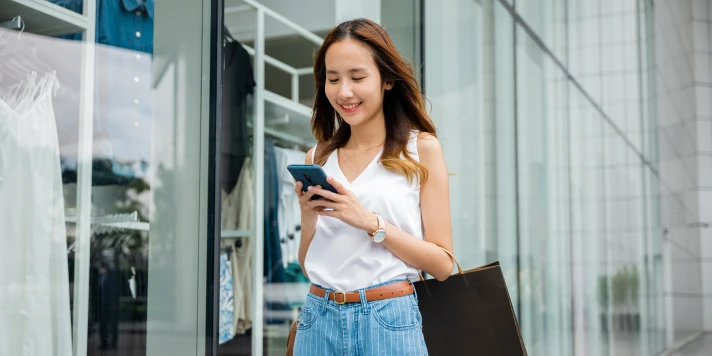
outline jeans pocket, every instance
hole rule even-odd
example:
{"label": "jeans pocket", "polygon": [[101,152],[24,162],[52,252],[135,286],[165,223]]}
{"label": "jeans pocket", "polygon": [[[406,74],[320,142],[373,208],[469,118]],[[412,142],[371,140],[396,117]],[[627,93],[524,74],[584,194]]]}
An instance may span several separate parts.
{"label": "jeans pocket", "polygon": [[370,303],[370,309],[376,322],[381,326],[389,330],[406,330],[419,328],[422,322],[419,310],[413,307],[413,303],[410,296],[393,298]]}
{"label": "jeans pocket", "polygon": [[299,317],[297,326],[298,330],[304,330],[309,329],[313,325],[317,318],[319,309],[319,304],[317,303],[308,296],[299,313]]}
{"label": "jeans pocket", "polygon": [[305,330],[310,328],[313,324],[316,319],[316,312],[310,309],[306,308],[302,308],[300,312],[297,327],[298,330]]}

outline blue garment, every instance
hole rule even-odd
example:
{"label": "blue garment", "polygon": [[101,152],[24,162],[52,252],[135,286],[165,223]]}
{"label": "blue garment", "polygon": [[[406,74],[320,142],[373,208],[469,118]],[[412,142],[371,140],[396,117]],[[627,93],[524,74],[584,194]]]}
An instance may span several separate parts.
{"label": "blue garment", "polygon": [[[279,179],[277,173],[277,163],[274,142],[265,139],[264,174],[264,270],[265,283],[285,283],[287,278],[282,260],[282,252],[278,224],[278,211],[280,195],[279,190]],[[286,311],[290,310],[290,305],[282,303],[265,302],[265,308],[275,311]],[[264,322],[268,324],[281,323],[285,321],[281,318],[273,318],[266,316]],[[267,300],[273,299],[266,295]]]}
{"label": "blue garment", "polygon": [[97,0],[97,35],[96,42],[133,50],[149,53],[153,53],[154,23],[154,0]]}
{"label": "blue garment", "polygon": [[[122,48],[149,53],[153,53],[154,25],[154,0],[96,0],[96,42]],[[48,0],[51,2],[81,14],[83,7],[83,0]],[[59,36],[66,39],[81,39],[81,34]]]}
{"label": "blue garment", "polygon": [[265,140],[264,171],[264,275],[267,283],[280,282],[286,282],[285,270],[282,260],[282,255],[278,224],[279,188],[279,179],[277,173],[277,163],[274,143],[269,140]]}
{"label": "blue garment", "polygon": [[[365,302],[365,291],[379,285],[359,290],[363,302],[344,304],[340,305],[327,299],[332,290],[328,290],[324,297],[308,294],[300,313],[294,349],[294,356],[323,355],[381,355],[422,356],[428,354],[422,331],[422,319],[415,294],[377,301]],[[380,285],[395,283],[399,281],[390,281]]]}
{"label": "blue garment", "polygon": [[220,302],[219,311],[219,343],[221,344],[232,339],[234,335],[233,329],[234,311],[234,297],[232,273],[230,262],[227,254],[223,253],[220,257],[220,293],[219,298]]}

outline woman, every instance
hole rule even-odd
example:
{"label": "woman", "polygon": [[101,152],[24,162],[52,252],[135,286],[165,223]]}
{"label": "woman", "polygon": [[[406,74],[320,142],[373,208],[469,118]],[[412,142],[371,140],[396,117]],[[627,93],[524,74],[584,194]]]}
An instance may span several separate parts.
{"label": "woman", "polygon": [[[428,115],[411,66],[402,58],[384,29],[370,20],[359,19],[342,23],[330,32],[316,55],[314,73],[317,84],[311,130],[319,143],[306,154],[305,163],[322,165],[338,195],[314,186],[303,192],[301,182],[295,186],[301,206],[302,237],[299,252],[299,260],[312,285],[299,317],[294,351],[294,355],[427,355],[415,293],[411,281],[418,281],[420,269],[442,281],[452,273],[453,261],[443,249],[453,251],[449,206],[448,174],[434,125]],[[316,194],[324,198],[310,200]]]}

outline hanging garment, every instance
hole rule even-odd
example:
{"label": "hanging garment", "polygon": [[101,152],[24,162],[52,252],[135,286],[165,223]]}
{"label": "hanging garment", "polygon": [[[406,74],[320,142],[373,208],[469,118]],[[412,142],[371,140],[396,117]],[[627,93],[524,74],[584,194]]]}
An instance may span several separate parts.
{"label": "hanging garment", "polygon": [[[280,187],[274,143],[270,140],[265,140],[264,168],[264,273],[265,283],[286,283],[286,278],[285,267],[283,263],[283,258],[278,225],[278,209],[280,201]],[[266,302],[265,307],[270,310],[275,311],[290,311],[289,305],[282,303]],[[265,320],[266,323],[281,323],[285,322],[285,318],[272,318],[266,315]],[[265,295],[265,301],[275,300],[266,290]]]}
{"label": "hanging garment", "polygon": [[279,233],[282,250],[284,268],[287,269],[290,263],[298,262],[298,251],[300,242],[301,218],[301,213],[298,198],[294,190],[295,183],[293,178],[286,167],[290,164],[303,164],[306,153],[298,150],[287,149],[276,147],[275,152],[277,160],[277,171],[279,183],[279,205],[278,209]]}
{"label": "hanging garment", "polygon": [[[149,53],[153,53],[154,25],[154,0],[96,0],[96,43],[100,43],[127,49]],[[78,13],[82,13],[83,5],[83,0],[48,0],[51,2]],[[81,33],[60,36],[60,38],[67,39],[81,40]]]}
{"label": "hanging garment", "polygon": [[252,159],[247,157],[244,162],[236,185],[223,201],[221,219],[222,230],[254,230],[254,194],[253,187],[254,181]]}
{"label": "hanging garment", "polygon": [[233,326],[234,320],[234,296],[232,270],[230,261],[227,253],[222,253],[220,256],[220,293],[219,298],[220,302],[219,323],[219,344],[222,344],[228,341],[234,337],[234,330]]}
{"label": "hanging garment", "polygon": [[251,57],[238,41],[230,36],[228,30],[224,29],[226,36],[223,51],[224,55],[223,66],[223,99],[222,111],[223,115],[222,130],[222,155],[221,186],[229,193],[236,183],[242,163],[249,153],[249,133],[247,125],[247,98],[253,91],[255,85],[251,63]]}
{"label": "hanging garment", "polygon": [[49,73],[38,81],[34,72],[20,88],[0,96],[0,245],[0,355],[27,356],[72,356],[72,348],[66,230],[57,131],[52,101],[52,94],[56,85],[55,73]]}
{"label": "hanging garment", "polygon": [[[234,307],[233,328],[234,334],[244,334],[252,325],[251,303],[252,289],[252,283],[253,237],[247,237],[234,239],[233,252],[230,259],[233,278],[233,297]],[[223,198],[222,205],[221,227],[223,231],[230,230],[254,230],[254,197],[253,184],[254,180],[253,173],[252,159],[248,157],[244,161],[237,183],[232,192]]]}
{"label": "hanging garment", "polygon": [[251,309],[252,293],[252,267],[254,251],[253,250],[253,237],[246,237],[244,238],[237,238],[234,243],[234,252],[231,258],[231,263],[233,271],[234,314],[234,319],[233,326],[235,334],[245,334],[247,330],[252,327],[252,313]]}
{"label": "hanging garment", "polygon": [[280,240],[278,225],[279,184],[274,142],[265,139],[264,148],[265,148],[264,155],[264,275],[266,283],[279,282],[285,282],[285,268],[283,264],[282,251]]}

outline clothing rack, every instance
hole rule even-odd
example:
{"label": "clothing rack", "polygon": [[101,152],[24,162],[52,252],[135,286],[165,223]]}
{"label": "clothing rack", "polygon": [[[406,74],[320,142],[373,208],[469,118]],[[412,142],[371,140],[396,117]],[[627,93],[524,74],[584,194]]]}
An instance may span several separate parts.
{"label": "clothing rack", "polygon": [[310,148],[314,144],[309,142],[308,142],[301,138],[297,136],[282,132],[269,128],[265,127],[265,135],[277,140],[281,142],[284,142],[290,145],[297,146],[301,148]]}
{"label": "clothing rack", "polygon": [[[298,123],[307,128],[311,120],[312,109],[298,102],[299,77],[312,72],[311,68],[294,68],[265,55],[266,29],[266,16],[290,28],[300,36],[319,46],[323,43],[323,39],[261,3],[254,0],[242,0],[244,5],[225,8],[225,14],[235,13],[255,9],[255,33],[254,48],[245,48],[253,57],[256,87],[254,91],[253,122],[254,157],[255,203],[255,231],[253,267],[252,271],[254,283],[252,294],[252,355],[263,355],[264,317],[264,284],[258,281],[263,281],[264,257],[264,202],[262,198],[265,192],[264,179],[264,158],[265,136],[270,136],[297,144],[307,143],[311,136],[311,132],[304,132],[309,136],[297,140],[289,134],[266,127],[265,117],[281,117],[285,114],[289,114],[289,124]],[[271,92],[265,89],[265,66],[266,62],[292,75],[292,98],[287,98]]]}

